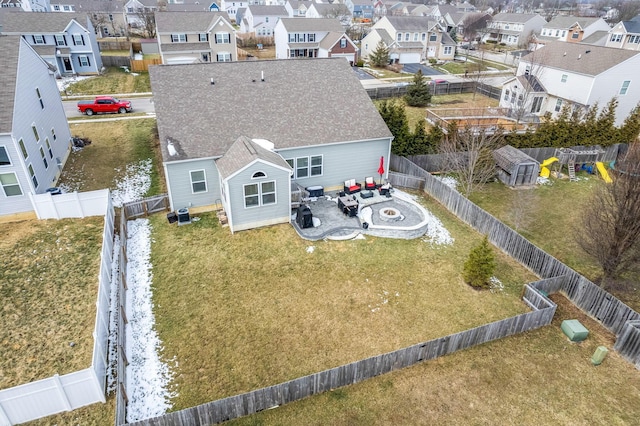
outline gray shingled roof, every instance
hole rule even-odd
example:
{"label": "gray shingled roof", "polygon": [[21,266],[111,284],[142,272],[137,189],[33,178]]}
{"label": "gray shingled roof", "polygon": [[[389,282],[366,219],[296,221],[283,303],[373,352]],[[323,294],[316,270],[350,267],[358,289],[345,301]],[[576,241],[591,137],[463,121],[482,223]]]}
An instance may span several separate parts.
{"label": "gray shingled roof", "polygon": [[345,36],[344,32],[330,32],[320,41],[319,46],[324,49],[327,50],[331,49],[334,45],[336,45],[340,39],[344,36]]}
{"label": "gray shingled roof", "polygon": [[417,16],[388,16],[386,17],[395,29],[397,31],[402,32],[409,31],[413,32],[420,31],[426,31],[433,27],[436,23],[436,22],[427,17]]}
{"label": "gray shingled roof", "polygon": [[339,20],[335,18],[331,19],[327,18],[307,19],[295,18],[282,18],[281,21],[288,32],[303,32],[301,31],[310,32],[320,31],[335,32],[345,32]]}
{"label": "gray shingled roof", "polygon": [[0,84],[0,133],[10,133],[12,130],[12,124],[17,75],[20,44],[20,36],[10,36],[0,35],[0,57],[2,60],[0,63],[0,73],[2,76],[2,84]]}
{"label": "gray shingled roof", "polygon": [[[388,138],[392,135],[359,81],[344,58],[251,61],[241,62],[154,66],[149,69],[163,157],[167,161],[222,156],[236,139],[242,135],[252,138],[266,139],[274,143],[276,150],[302,146],[312,146],[339,142]],[[172,140],[178,155],[168,156],[167,140]],[[261,72],[264,72],[265,82],[261,82]]]}
{"label": "gray shingled roof", "polygon": [[2,25],[2,32],[6,34],[35,34],[58,33],[64,31],[73,18],[81,25],[86,29],[87,21],[87,15],[79,13],[69,13],[53,12],[47,13],[19,12],[9,11],[5,8],[0,10],[0,25]]}
{"label": "gray shingled roof", "polygon": [[252,16],[279,16],[288,17],[288,12],[284,6],[276,5],[258,5],[254,4],[247,7],[251,12]]}
{"label": "gray shingled roof", "polygon": [[385,29],[379,28],[372,30],[377,32],[381,38],[382,41],[388,46],[394,42],[395,40]]}
{"label": "gray shingled roof", "polygon": [[228,177],[241,169],[255,160],[263,160],[267,162],[287,169],[291,169],[288,163],[278,154],[272,151],[269,151],[245,136],[240,136],[231,146],[223,156],[215,161],[220,175],[223,179]]}
{"label": "gray shingled roof", "polygon": [[596,76],[609,69],[635,56],[640,55],[640,52],[628,50],[583,44],[584,43],[568,43],[559,41],[546,44],[545,46],[523,57],[522,60],[528,62],[533,61],[552,68],[574,72],[586,75]]}
{"label": "gray shingled roof", "polygon": [[331,3],[310,3],[307,8],[309,10],[312,4],[319,15],[323,15],[330,12],[336,12],[350,15],[349,14],[351,13],[347,6],[343,4],[337,3],[329,4]]}
{"label": "gray shingled roof", "polygon": [[493,17],[492,21],[495,22],[523,23],[525,23],[539,15],[536,14],[512,13],[499,13]]}
{"label": "gray shingled roof", "polygon": [[179,31],[188,32],[203,32],[207,31],[212,23],[217,19],[222,16],[225,20],[229,21],[227,13],[219,12],[197,11],[199,12],[156,12],[155,14],[157,33],[170,33]]}
{"label": "gray shingled roof", "polygon": [[177,52],[194,51],[198,51],[211,50],[211,47],[208,42],[196,42],[192,43],[163,43],[162,48],[162,52]]}
{"label": "gray shingled roof", "polygon": [[570,16],[556,16],[549,22],[542,27],[545,28],[554,28],[568,29],[577,23],[583,29],[594,23],[601,18],[580,17]]}
{"label": "gray shingled roof", "polygon": [[122,12],[124,3],[111,0],[64,0],[61,4],[73,5],[75,12],[79,13],[82,12]]}
{"label": "gray shingled roof", "polygon": [[636,17],[629,21],[624,21],[622,22],[625,28],[628,33],[639,34],[640,34],[640,15],[636,16]]}
{"label": "gray shingled roof", "polygon": [[538,163],[535,159],[529,156],[515,147],[508,145],[506,145],[494,151],[493,152],[493,157],[498,166],[504,170],[510,172],[514,172],[515,165],[526,164],[532,163],[533,164]]}
{"label": "gray shingled roof", "polygon": [[606,43],[608,36],[608,31],[600,30],[602,31],[596,31],[587,37],[583,39],[582,38],[582,43],[585,44],[604,46]]}

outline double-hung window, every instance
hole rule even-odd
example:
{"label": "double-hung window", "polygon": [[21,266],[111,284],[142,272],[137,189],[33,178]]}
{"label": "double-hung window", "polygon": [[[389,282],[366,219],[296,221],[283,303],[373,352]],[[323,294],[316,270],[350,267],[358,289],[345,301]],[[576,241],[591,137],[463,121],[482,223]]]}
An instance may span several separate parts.
{"label": "double-hung window", "polygon": [[199,36],[199,40],[200,42],[204,42],[208,41],[208,34],[206,33],[200,33]]}
{"label": "double-hung window", "polygon": [[276,203],[276,186],[275,181],[265,181],[263,182],[248,184],[244,185],[244,192],[245,208],[257,207]]}
{"label": "double-hung window", "polygon": [[226,52],[221,52],[217,54],[216,57],[217,62],[231,62],[231,54]]}
{"label": "double-hung window", "polygon": [[323,173],[323,155],[316,155],[315,156],[305,157],[300,157],[293,159],[286,159],[287,162],[294,171],[294,178],[297,179],[317,176],[321,176]]}
{"label": "double-hung window", "polygon": [[39,184],[33,168],[31,164],[29,164],[28,169],[29,174],[32,180],[35,189],[36,188],[37,188]]}
{"label": "double-hung window", "polygon": [[39,150],[41,157],[42,160],[46,170],[47,168],[48,170],[48,162],[43,147],[40,147]]}
{"label": "double-hung window", "polygon": [[46,44],[45,39],[43,35],[32,35],[34,44]]}
{"label": "double-hung window", "polygon": [[171,42],[174,43],[183,43],[187,42],[187,35],[185,34],[171,34]]}
{"label": "double-hung window", "polygon": [[630,80],[625,80],[627,81],[624,81],[619,92],[620,95],[626,95],[627,92],[630,84]]}
{"label": "double-hung window", "polygon": [[57,46],[66,46],[66,40],[63,34],[56,34],[55,37],[55,41]]}
{"label": "double-hung window", "polygon": [[40,91],[38,87],[35,88],[35,89],[37,97],[39,101],[39,103],[41,107],[41,109],[44,109],[44,104]]}
{"label": "double-hung window", "polygon": [[82,35],[83,34],[73,34],[73,41],[74,45],[84,45],[84,39]]}
{"label": "double-hung window", "polygon": [[0,185],[2,186],[4,193],[7,197],[14,196],[18,196],[23,195],[20,185],[14,172],[8,173],[0,174]]}
{"label": "double-hung window", "polygon": [[0,167],[2,166],[6,166],[11,165],[11,162],[7,151],[5,147],[4,146],[0,146]]}
{"label": "double-hung window", "polygon": [[228,33],[216,33],[216,43],[219,44],[229,44],[230,42],[230,34]]}
{"label": "double-hung window", "polygon": [[347,40],[343,38],[343,39],[340,40],[340,48],[345,49],[347,46]]}
{"label": "double-hung window", "polygon": [[190,172],[190,176],[192,191],[193,194],[198,193],[207,192],[206,176],[204,170],[195,170]]}
{"label": "double-hung window", "polygon": [[34,134],[35,139],[39,142],[40,140],[39,134],[35,125],[32,125],[32,130]]}

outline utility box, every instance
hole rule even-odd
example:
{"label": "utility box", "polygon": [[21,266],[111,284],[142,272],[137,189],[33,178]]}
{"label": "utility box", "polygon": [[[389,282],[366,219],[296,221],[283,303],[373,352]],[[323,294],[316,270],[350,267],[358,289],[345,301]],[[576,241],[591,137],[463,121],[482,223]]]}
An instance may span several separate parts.
{"label": "utility box", "polygon": [[579,342],[585,340],[587,337],[589,332],[579,321],[574,319],[575,320],[564,320],[561,324],[561,328],[564,334],[573,342]]}
{"label": "utility box", "polygon": [[608,353],[608,349],[607,348],[603,346],[598,346],[591,359],[592,364],[598,366],[596,365],[600,365],[603,362],[605,358]]}

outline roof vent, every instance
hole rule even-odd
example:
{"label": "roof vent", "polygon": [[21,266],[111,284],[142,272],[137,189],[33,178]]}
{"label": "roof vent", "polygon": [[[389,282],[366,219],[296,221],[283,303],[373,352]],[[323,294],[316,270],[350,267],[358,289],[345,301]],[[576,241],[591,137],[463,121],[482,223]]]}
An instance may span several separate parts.
{"label": "roof vent", "polygon": [[566,56],[568,54],[565,52],[564,51],[563,56]]}
{"label": "roof vent", "polygon": [[587,54],[591,52],[591,50],[586,50],[585,54]]}
{"label": "roof vent", "polygon": [[264,71],[261,71],[261,81],[264,82],[265,80],[264,75]]}
{"label": "roof vent", "polygon": [[582,55],[583,54],[579,54],[578,57],[578,59],[581,59]]}
{"label": "roof vent", "polygon": [[213,78],[210,79],[210,84],[213,85],[215,85],[215,83]]}

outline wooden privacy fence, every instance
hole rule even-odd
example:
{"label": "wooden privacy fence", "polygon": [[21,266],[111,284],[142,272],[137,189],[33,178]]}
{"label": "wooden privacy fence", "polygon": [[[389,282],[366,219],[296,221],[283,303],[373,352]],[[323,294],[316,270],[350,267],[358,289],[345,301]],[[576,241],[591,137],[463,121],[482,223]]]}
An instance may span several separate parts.
{"label": "wooden privacy fence", "polygon": [[107,56],[101,55],[102,62],[104,67],[115,67],[117,68],[124,67],[131,68],[131,60],[129,56]]}
{"label": "wooden privacy fence", "polygon": [[[628,331],[628,322],[640,320],[640,314],[635,311],[621,301],[530,242],[515,231],[409,160],[391,154],[390,168],[400,173],[425,178],[424,191],[437,200],[463,221],[481,233],[486,234],[492,243],[542,278],[548,278],[564,276],[563,286],[550,289],[562,293],[578,307],[617,335],[619,340],[621,333]],[[626,344],[621,343],[616,345],[620,352],[629,362],[636,363],[640,354],[640,345],[635,345],[630,338]]]}
{"label": "wooden privacy fence", "polygon": [[131,71],[136,72],[147,72],[150,66],[162,64],[162,58],[151,58],[139,60],[131,59],[130,62]]}
{"label": "wooden privacy fence", "polygon": [[124,216],[124,222],[139,217],[145,217],[153,213],[169,210],[169,201],[167,193],[123,204],[122,209]]}
{"label": "wooden privacy fence", "polygon": [[127,232],[127,221],[124,207],[120,212],[120,233],[119,270],[116,284],[117,286],[117,309],[115,313],[115,320],[117,331],[116,357],[117,361],[116,370],[116,403],[115,426],[126,423],[126,408],[128,401],[128,396],[126,390],[127,377],[126,374],[126,368],[128,364],[128,360],[126,356],[126,342],[125,325],[127,324],[126,309],[126,297],[127,283],[126,278],[127,262],[127,258],[126,254],[128,233]]}
{"label": "wooden privacy fence", "polygon": [[523,300],[533,311],[418,344],[323,371],[272,386],[233,396],[154,418],[130,423],[130,425],[143,426],[162,425],[166,426],[189,425],[208,425],[222,422],[278,406],[337,388],[358,383],[371,378],[472,347],[551,324],[556,308],[554,303],[535,289],[537,282],[525,285]]}

